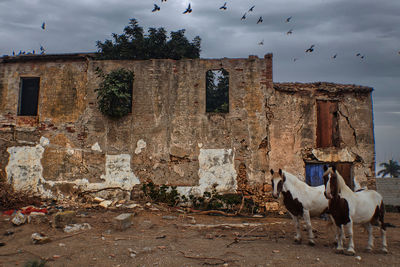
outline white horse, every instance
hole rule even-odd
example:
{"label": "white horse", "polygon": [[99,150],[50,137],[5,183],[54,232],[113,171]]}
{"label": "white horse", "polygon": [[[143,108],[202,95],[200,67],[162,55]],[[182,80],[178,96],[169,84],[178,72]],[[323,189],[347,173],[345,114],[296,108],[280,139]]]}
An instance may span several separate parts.
{"label": "white horse", "polygon": [[277,173],[270,169],[272,176],[273,197],[277,199],[282,192],[284,205],[290,214],[295,224],[296,234],[294,240],[297,243],[301,243],[301,234],[299,222],[299,218],[303,217],[308,231],[309,245],[315,245],[314,236],[312,229],[310,217],[315,216],[319,216],[328,210],[328,201],[324,196],[324,185],[316,187],[311,187],[299,179],[294,175],[280,169]]}
{"label": "white horse", "polygon": [[347,253],[351,255],[355,255],[353,236],[353,223],[362,224],[366,227],[369,236],[368,239],[367,251],[371,251],[373,247],[372,225],[379,223],[381,227],[382,245],[382,251],[387,254],[386,227],[384,220],[384,214],[385,212],[382,197],[379,193],[373,190],[365,190],[354,192],[347,186],[343,178],[334,167],[329,168],[324,165],[324,173],[325,195],[329,200],[329,211],[334,219],[336,225],[339,229],[339,237],[336,250],[339,252],[343,252],[344,226],[347,230],[349,238]]}

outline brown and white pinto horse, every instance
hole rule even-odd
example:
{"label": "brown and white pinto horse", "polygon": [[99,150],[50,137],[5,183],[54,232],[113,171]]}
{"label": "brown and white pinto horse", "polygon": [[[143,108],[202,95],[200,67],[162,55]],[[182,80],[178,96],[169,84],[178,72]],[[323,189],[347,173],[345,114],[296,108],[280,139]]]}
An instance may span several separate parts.
{"label": "brown and white pinto horse", "polygon": [[324,166],[324,173],[323,175],[325,187],[325,195],[329,200],[329,211],[332,216],[339,231],[339,237],[336,250],[339,252],[343,252],[344,226],[347,230],[349,238],[347,253],[351,255],[355,255],[353,236],[353,223],[362,224],[366,227],[369,236],[368,239],[367,251],[371,251],[373,247],[373,242],[372,225],[380,224],[382,240],[382,251],[387,254],[386,227],[384,221],[384,214],[385,212],[382,197],[379,193],[373,190],[365,190],[354,192],[347,186],[343,178],[335,168]]}
{"label": "brown and white pinto horse", "polygon": [[282,192],[284,205],[290,214],[295,224],[296,234],[294,239],[296,243],[301,243],[301,234],[299,222],[299,218],[303,217],[308,231],[309,245],[315,245],[313,232],[312,229],[310,217],[314,216],[318,216],[327,211],[328,205],[328,201],[324,195],[324,185],[316,187],[311,187],[299,179],[294,175],[280,169],[277,173],[270,169],[272,176],[273,197],[277,199]]}

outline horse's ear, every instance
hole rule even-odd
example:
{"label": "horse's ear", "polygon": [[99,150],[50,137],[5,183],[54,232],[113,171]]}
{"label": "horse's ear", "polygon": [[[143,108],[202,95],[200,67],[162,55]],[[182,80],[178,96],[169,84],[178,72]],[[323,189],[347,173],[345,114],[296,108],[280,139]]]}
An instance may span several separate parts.
{"label": "horse's ear", "polygon": [[325,173],[328,169],[328,166],[326,165],[325,166],[324,164],[323,169]]}
{"label": "horse's ear", "polygon": [[282,175],[282,169],[279,169],[279,172],[278,172],[281,177]]}
{"label": "horse's ear", "polygon": [[274,170],[272,168],[270,171],[271,175],[275,174],[274,173]]}
{"label": "horse's ear", "polygon": [[336,167],[334,165],[332,168],[333,172],[336,172]]}

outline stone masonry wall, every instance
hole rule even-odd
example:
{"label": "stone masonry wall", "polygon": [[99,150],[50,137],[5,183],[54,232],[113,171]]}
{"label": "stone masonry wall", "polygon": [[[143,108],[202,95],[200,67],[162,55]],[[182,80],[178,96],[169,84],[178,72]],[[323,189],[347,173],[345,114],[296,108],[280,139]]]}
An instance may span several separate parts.
{"label": "stone masonry wall", "polygon": [[[239,164],[245,164],[247,179],[252,183],[263,183],[268,165],[266,154],[266,145],[268,125],[265,109],[265,100],[272,90],[272,54],[262,59],[252,56],[247,59],[220,59],[121,61],[97,61],[87,57],[73,55],[69,57],[58,57],[36,59],[12,60],[0,63],[1,85],[0,96],[0,164],[9,182],[17,189],[26,189],[51,197],[62,197],[79,191],[109,187],[118,187],[129,191],[134,185],[151,180],[158,184],[177,185],[182,193],[201,193],[210,190],[215,182],[218,190],[224,192],[236,192]],[[95,91],[100,81],[95,71],[98,66],[106,73],[120,67],[132,70],[134,74],[132,114],[118,120],[112,120],[105,117],[98,111]],[[222,68],[229,72],[229,114],[205,113],[205,76],[207,71]],[[39,106],[38,116],[30,117],[17,116],[20,77],[40,77]]]}

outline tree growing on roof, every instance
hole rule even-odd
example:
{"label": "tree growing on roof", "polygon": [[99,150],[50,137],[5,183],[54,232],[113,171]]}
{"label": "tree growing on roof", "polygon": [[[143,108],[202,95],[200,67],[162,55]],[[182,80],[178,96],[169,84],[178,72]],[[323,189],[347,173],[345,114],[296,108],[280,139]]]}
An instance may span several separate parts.
{"label": "tree growing on roof", "polygon": [[169,39],[165,29],[161,27],[157,29],[150,27],[146,36],[142,27],[140,27],[136,19],[130,19],[129,25],[124,28],[123,34],[112,33],[113,40],[108,39],[103,42],[97,41],[96,45],[98,49],[98,59],[105,59],[173,59],[177,60],[186,58],[193,59],[201,57],[200,56],[201,37],[197,36],[190,42],[185,35],[185,30],[171,31]]}

